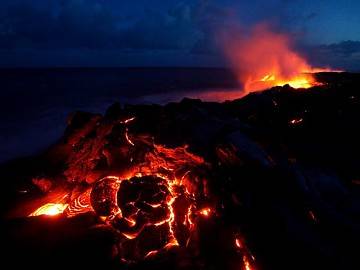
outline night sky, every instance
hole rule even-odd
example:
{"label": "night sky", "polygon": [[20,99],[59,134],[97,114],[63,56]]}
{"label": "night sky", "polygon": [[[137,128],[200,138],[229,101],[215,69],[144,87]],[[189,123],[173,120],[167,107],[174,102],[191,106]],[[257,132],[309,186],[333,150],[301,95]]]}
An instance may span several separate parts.
{"label": "night sky", "polygon": [[165,0],[45,0],[2,0],[0,11],[0,67],[25,66],[172,66],[221,67],[226,65],[218,38],[227,31],[236,29],[240,33],[260,23],[266,23],[275,31],[287,33],[293,40],[296,47],[315,65],[328,65],[334,67],[360,71],[360,0],[320,0],[316,1],[284,0],[263,0],[251,1],[217,0],[212,1],[200,0],[187,1]]}

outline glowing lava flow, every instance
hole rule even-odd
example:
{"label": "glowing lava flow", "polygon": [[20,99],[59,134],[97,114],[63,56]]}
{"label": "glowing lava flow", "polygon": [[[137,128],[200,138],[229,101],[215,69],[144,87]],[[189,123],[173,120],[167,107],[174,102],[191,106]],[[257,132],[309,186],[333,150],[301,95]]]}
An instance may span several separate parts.
{"label": "glowing lava flow", "polygon": [[272,32],[267,25],[261,24],[256,26],[248,33],[237,38],[238,35],[234,34],[226,41],[225,50],[226,54],[233,65],[239,81],[243,86],[244,94],[277,86],[281,86],[288,84],[294,88],[308,88],[320,84],[313,75],[313,73],[322,72],[339,72],[339,70],[332,70],[328,68],[313,68],[305,59],[301,54],[295,51],[290,37],[283,33]]}
{"label": "glowing lava flow", "polygon": [[243,247],[241,240],[238,238],[236,238],[235,241],[235,246],[240,249],[244,248]]}
{"label": "glowing lava flow", "polygon": [[[131,262],[141,260],[173,247],[188,245],[191,233],[195,225],[196,212],[209,219],[213,210],[209,207],[197,209],[195,194],[201,191],[193,179],[202,173],[208,166],[204,159],[188,151],[187,145],[171,148],[145,141],[138,137],[128,134],[129,130],[127,125],[135,120],[135,116],[119,122],[124,125],[124,133],[119,135],[125,137],[125,145],[133,150],[129,152],[130,166],[117,175],[111,175],[101,178],[87,186],[78,186],[66,195],[66,204],[59,204],[50,203],[44,205],[32,213],[31,216],[46,215],[56,215],[61,213],[70,218],[87,212],[91,212],[99,217],[99,221],[110,227],[117,234],[119,255],[122,261]],[[134,158],[131,153],[141,153],[138,157]]]}
{"label": "glowing lava flow", "polygon": [[235,238],[235,246],[238,251],[242,254],[242,268],[240,269],[247,270],[255,270],[255,267],[253,266],[255,259],[256,258],[252,255],[251,254],[242,241],[238,236],[236,237]]}
{"label": "glowing lava flow", "polygon": [[202,216],[209,217],[211,213],[211,210],[208,206],[207,208],[201,209],[199,212]]}
{"label": "glowing lava flow", "polygon": [[289,79],[279,77],[276,75],[272,74],[268,74],[259,80],[251,81],[250,80],[246,86],[246,88],[250,90],[253,87],[257,85],[261,88],[261,84],[265,85],[274,86],[282,86],[287,84],[294,88],[309,88],[313,86],[320,85],[320,83],[316,81],[312,74],[308,73],[304,73],[288,78]]}
{"label": "glowing lava flow", "polygon": [[91,211],[93,211],[93,209],[91,205],[90,198],[91,189],[89,188],[84,192],[80,194],[80,195],[70,202],[68,206],[65,211],[67,217],[71,217],[75,216],[79,214],[85,213]]}
{"label": "glowing lava flow", "polygon": [[48,203],[40,207],[28,216],[37,216],[44,215],[53,216],[58,215],[63,213],[64,211],[68,206],[68,204],[54,203]]}
{"label": "glowing lava flow", "polygon": [[247,270],[253,270],[253,268],[252,268],[248,258],[246,257],[248,256],[243,256],[244,269]]}
{"label": "glowing lava flow", "polygon": [[[99,215],[105,217],[105,222],[116,230],[120,237],[120,245],[123,249],[132,243],[137,243],[149,234],[154,235],[160,234],[162,236],[158,239],[153,239],[153,244],[147,244],[146,248],[140,249],[133,253],[129,252],[120,256],[125,261],[132,261],[149,257],[155,255],[161,250],[165,250],[172,247],[180,245],[177,236],[183,233],[187,234],[192,227],[191,215],[193,207],[186,191],[173,180],[162,176],[152,175],[145,175],[133,172],[136,176],[122,180],[118,177],[114,176],[106,177],[96,182],[90,194],[90,200],[94,210]],[[179,220],[185,220],[185,226],[180,228],[178,226]],[[182,205],[177,201],[181,198]],[[188,208],[183,207],[188,204]]]}

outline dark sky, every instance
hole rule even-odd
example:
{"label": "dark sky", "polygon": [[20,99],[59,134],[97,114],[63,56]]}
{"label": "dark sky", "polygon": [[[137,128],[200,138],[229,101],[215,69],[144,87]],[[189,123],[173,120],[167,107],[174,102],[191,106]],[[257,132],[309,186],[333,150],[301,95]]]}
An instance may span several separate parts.
{"label": "dark sky", "polygon": [[299,50],[306,55],[314,65],[328,65],[353,70],[360,70],[360,0],[253,0],[249,1],[231,0],[200,0],[186,1],[164,0],[2,0],[0,10],[0,66],[177,66],[225,66],[226,62],[223,58],[218,36],[230,29],[237,29],[241,32],[257,24],[267,22],[273,30],[288,33],[293,39]]}

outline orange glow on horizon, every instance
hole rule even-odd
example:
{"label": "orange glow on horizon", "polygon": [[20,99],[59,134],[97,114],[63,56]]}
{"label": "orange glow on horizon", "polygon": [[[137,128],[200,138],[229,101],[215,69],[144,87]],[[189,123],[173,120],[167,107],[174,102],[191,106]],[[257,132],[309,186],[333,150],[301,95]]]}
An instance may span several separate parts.
{"label": "orange glow on horizon", "polygon": [[267,25],[262,24],[254,27],[247,35],[245,34],[239,37],[235,35],[231,35],[225,46],[225,51],[229,59],[233,66],[239,81],[243,87],[244,94],[252,92],[267,89],[276,86],[282,86],[288,84],[294,88],[309,88],[320,84],[313,75],[313,73],[322,72],[340,72],[340,70],[332,70],[329,68],[315,68],[311,66],[301,54],[295,51],[290,37],[283,33],[272,32]]}

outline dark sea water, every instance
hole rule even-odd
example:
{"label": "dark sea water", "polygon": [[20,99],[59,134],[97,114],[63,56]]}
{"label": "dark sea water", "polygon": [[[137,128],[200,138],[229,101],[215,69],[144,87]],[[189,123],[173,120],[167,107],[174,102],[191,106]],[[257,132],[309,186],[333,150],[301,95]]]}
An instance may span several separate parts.
{"label": "dark sea water", "polygon": [[213,100],[224,99],[229,96],[236,97],[238,92],[238,85],[234,75],[226,69],[189,68],[70,68],[57,69],[0,69],[0,162],[14,158],[33,154],[45,148],[56,141],[62,134],[66,125],[66,119],[71,112],[81,110],[103,113],[109,105],[115,102],[135,104],[150,103],[164,104],[170,101],[177,101],[185,97],[201,98]]}

